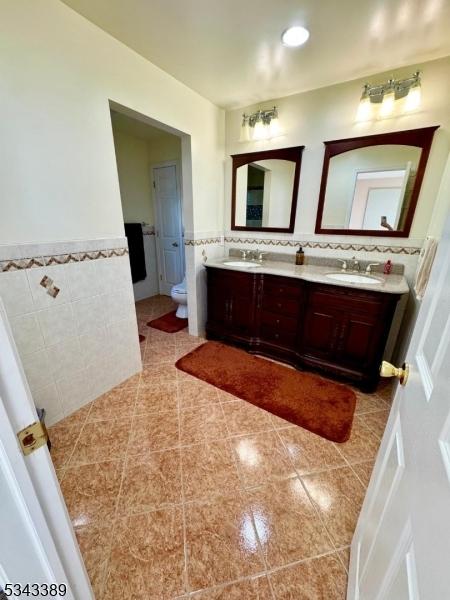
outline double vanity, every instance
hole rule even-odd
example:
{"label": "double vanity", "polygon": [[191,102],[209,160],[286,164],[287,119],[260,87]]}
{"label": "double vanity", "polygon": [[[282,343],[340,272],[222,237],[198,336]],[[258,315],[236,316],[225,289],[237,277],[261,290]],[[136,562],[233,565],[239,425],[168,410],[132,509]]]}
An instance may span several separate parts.
{"label": "double vanity", "polygon": [[[265,261],[262,253],[256,252],[253,260],[246,260],[248,252],[243,251],[220,261],[207,263],[208,300],[207,333],[208,338],[223,340],[300,368],[310,368],[347,380],[367,391],[374,390],[378,382],[380,365],[398,302],[408,291],[406,280],[398,271],[386,276],[381,266],[374,273],[369,265],[359,265],[356,259],[344,265],[330,258],[328,265],[307,255],[307,265],[296,266],[292,255],[285,262],[275,254]],[[437,126],[392,132],[324,142],[324,155],[314,232],[321,236],[336,236],[345,248],[345,236],[358,236],[357,240],[349,241],[348,246],[355,245],[384,263],[388,258],[385,238],[407,238],[410,233],[432,142]],[[292,234],[306,204],[315,201],[308,190],[302,190],[301,165],[305,145],[232,155],[231,231],[264,233],[263,244],[277,243],[267,237],[269,233]],[[313,224],[302,219],[299,231],[311,232]],[[369,244],[364,248],[360,236],[367,236]]]}
{"label": "double vanity", "polygon": [[313,369],[351,382],[365,391],[373,391],[378,383],[380,365],[397,304],[402,295],[408,293],[408,286],[403,275],[369,274],[345,271],[328,266],[310,265],[298,266],[290,263],[271,260],[256,262],[231,257],[207,263],[208,315],[206,330],[208,339],[222,340],[244,348],[252,352],[282,361],[297,367]]}

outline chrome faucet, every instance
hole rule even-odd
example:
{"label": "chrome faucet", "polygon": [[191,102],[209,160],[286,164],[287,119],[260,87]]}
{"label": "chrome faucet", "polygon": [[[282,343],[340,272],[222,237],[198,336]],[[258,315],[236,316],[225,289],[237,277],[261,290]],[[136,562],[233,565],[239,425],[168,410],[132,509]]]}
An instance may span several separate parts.
{"label": "chrome faucet", "polygon": [[375,267],[380,265],[380,263],[371,263],[369,264],[368,264],[365,270],[366,273],[369,274],[371,273],[372,269],[372,267]]}
{"label": "chrome faucet", "polygon": [[342,263],[342,271],[346,271],[347,269],[347,261],[343,259],[337,259],[338,261]]}
{"label": "chrome faucet", "polygon": [[246,260],[248,255],[250,252],[250,250],[240,250],[241,254],[241,258],[244,260]]}
{"label": "chrome faucet", "polygon": [[268,253],[263,251],[257,250],[256,253],[256,255],[258,262],[262,263],[263,261],[263,257],[267,255]]}
{"label": "chrome faucet", "polygon": [[360,266],[359,262],[356,258],[355,256],[351,259],[353,262],[353,266],[352,271],[357,272],[359,272],[360,268]]}

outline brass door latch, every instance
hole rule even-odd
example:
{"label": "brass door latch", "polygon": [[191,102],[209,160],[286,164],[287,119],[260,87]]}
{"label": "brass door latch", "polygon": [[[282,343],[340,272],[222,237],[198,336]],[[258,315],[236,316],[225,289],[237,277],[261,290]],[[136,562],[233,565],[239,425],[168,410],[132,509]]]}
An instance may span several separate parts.
{"label": "brass door latch", "polygon": [[18,432],[17,435],[23,454],[27,456],[47,443],[49,438],[47,430],[45,426],[41,421],[37,421]]}

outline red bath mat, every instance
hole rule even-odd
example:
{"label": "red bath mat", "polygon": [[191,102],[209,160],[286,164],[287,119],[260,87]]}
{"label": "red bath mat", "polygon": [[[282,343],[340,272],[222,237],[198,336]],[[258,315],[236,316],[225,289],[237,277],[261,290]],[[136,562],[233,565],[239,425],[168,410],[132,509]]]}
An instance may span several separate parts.
{"label": "red bath mat", "polygon": [[242,350],[216,342],[207,342],[181,358],[176,362],[176,367],[223,390],[232,394],[280,417],[334,442],[346,442],[350,436],[357,395],[348,387],[328,380],[314,374],[298,371],[262,358],[256,357]]}
{"label": "red bath mat", "polygon": [[147,323],[148,326],[168,333],[175,333],[187,327],[188,323],[188,319],[184,319],[176,317],[176,311],[173,311],[162,316]]}
{"label": "red bath mat", "polygon": [[141,343],[145,341],[146,337],[144,335],[140,334],[139,335],[139,342]]}

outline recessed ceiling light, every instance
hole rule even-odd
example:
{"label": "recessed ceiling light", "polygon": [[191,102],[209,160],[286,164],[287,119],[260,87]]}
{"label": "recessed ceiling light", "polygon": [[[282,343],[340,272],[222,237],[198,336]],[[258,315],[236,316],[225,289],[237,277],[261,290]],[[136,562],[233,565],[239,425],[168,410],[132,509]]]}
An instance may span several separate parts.
{"label": "recessed ceiling light", "polygon": [[297,47],[303,45],[308,39],[310,35],[309,31],[305,28],[301,26],[295,26],[287,29],[283,32],[282,36],[282,41],[283,45],[290,47]]}

